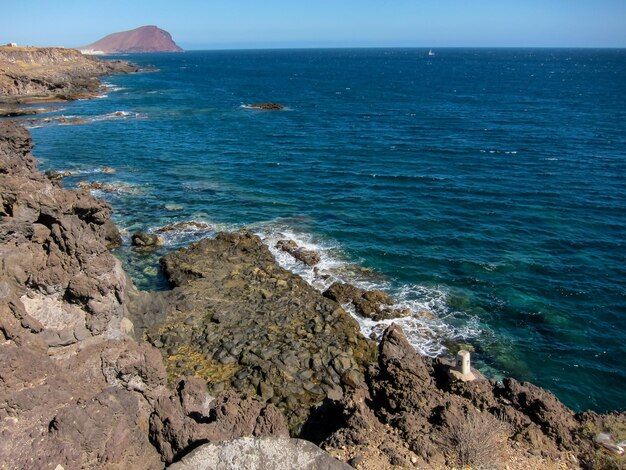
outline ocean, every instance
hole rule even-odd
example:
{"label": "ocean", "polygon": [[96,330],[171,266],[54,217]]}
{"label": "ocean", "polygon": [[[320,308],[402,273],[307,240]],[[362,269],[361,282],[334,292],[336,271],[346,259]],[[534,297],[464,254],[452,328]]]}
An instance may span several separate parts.
{"label": "ocean", "polygon": [[[126,245],[115,252],[141,289],[167,289],[158,261],[161,254],[223,230],[248,228],[264,238],[282,265],[323,289],[337,280],[389,291],[399,305],[411,308],[411,317],[397,319],[418,351],[432,356],[445,354],[460,344],[473,350],[473,364],[492,379],[510,376],[548,388],[572,409],[625,410],[626,347],[626,50],[516,49],[438,49],[429,57],[426,49],[332,49],[326,50],[194,51],[178,54],[133,55],[125,58],[159,72],[107,77],[107,91],[98,99],[60,104],[48,116],[65,118],[30,124],[43,170],[72,171],[64,181],[66,188],[97,181],[106,186],[93,192],[114,206],[114,219],[125,234]],[[199,223],[161,233],[166,244],[152,253],[140,253],[130,248],[130,234],[187,220]],[[318,251],[323,259],[315,272],[273,247],[283,237]],[[245,104],[274,101],[287,107],[281,111],[246,109]],[[365,334],[379,334],[386,324],[359,319]]]}

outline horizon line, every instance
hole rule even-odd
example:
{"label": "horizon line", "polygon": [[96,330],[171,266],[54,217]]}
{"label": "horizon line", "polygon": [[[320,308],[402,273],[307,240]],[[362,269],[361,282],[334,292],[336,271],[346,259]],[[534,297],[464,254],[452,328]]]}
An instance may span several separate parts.
{"label": "horizon line", "polygon": [[[279,46],[257,47],[211,47],[183,48],[183,51],[171,52],[152,52],[146,53],[161,53],[174,54],[188,52],[223,51],[249,51],[256,50],[260,51],[283,50],[341,50],[364,49],[411,49],[436,50],[471,49],[498,49],[503,50],[507,49],[530,50],[540,49],[582,50],[626,50],[626,46]],[[124,53],[127,54],[147,54],[145,53]],[[116,55],[114,54],[104,54],[107,55]]]}

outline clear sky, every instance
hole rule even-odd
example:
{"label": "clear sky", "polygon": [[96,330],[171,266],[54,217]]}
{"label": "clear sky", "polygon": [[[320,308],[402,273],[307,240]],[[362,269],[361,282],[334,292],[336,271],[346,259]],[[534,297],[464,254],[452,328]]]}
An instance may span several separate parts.
{"label": "clear sky", "polygon": [[150,24],[156,25],[170,32],[177,43],[186,49],[302,47],[416,46],[421,47],[472,46],[519,47],[626,47],[626,0],[294,0],[57,0],[0,0],[0,43],[15,42],[24,45],[56,45],[75,47],[93,42],[108,34]]}

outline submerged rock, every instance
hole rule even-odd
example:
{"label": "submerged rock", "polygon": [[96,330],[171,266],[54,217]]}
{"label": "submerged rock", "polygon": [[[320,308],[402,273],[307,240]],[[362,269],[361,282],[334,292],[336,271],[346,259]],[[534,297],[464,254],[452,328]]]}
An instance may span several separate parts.
{"label": "submerged rock", "polygon": [[261,103],[248,104],[244,106],[247,108],[253,109],[268,110],[282,110],[286,107],[283,105],[278,103],[266,102]]}
{"label": "submerged rock", "polygon": [[150,234],[143,232],[137,232],[131,235],[131,239],[132,245],[138,248],[146,249],[148,248],[152,248],[163,245],[163,239],[155,234]]}

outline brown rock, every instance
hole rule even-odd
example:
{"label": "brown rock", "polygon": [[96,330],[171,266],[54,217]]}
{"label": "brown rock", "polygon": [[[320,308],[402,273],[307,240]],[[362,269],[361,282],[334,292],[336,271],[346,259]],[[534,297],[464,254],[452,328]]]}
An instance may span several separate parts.
{"label": "brown rock", "polygon": [[131,239],[133,246],[144,249],[149,248],[153,248],[159,246],[163,244],[163,240],[158,236],[154,234],[149,234],[142,232],[135,232],[131,237]]}
{"label": "brown rock", "polygon": [[341,374],[350,368],[361,374],[374,353],[373,344],[361,336],[357,323],[335,303],[325,298],[304,280],[280,267],[269,250],[256,235],[243,231],[234,233],[220,233],[215,239],[203,240],[175,253],[167,255],[162,261],[164,272],[175,289],[165,295],[172,305],[166,307],[166,321],[148,330],[148,336],[155,344],[158,340],[167,354],[168,350],[177,352],[166,356],[169,376],[198,375],[206,380],[212,393],[227,389],[269,400],[286,414],[291,430],[296,432],[306,418],[309,408],[342,387]]}
{"label": "brown rock", "polygon": [[276,247],[292,255],[294,258],[308,266],[314,266],[319,263],[321,259],[319,255],[315,251],[311,250],[307,250],[298,246],[295,241],[291,240],[281,240],[276,243]]}
{"label": "brown rock", "polygon": [[278,103],[264,102],[260,102],[262,103],[258,103],[250,104],[246,105],[247,108],[265,110],[282,110],[286,107],[283,105]]}
{"label": "brown rock", "polygon": [[335,282],[325,291],[323,295],[343,305],[351,303],[358,315],[378,321],[393,318],[397,318],[406,316],[410,314],[410,310],[399,308],[390,308],[393,304],[393,299],[387,294],[379,290],[368,291],[349,284],[339,282]]}
{"label": "brown rock", "polygon": [[172,39],[171,35],[168,32],[151,25],[149,26],[144,26],[131,30],[111,34],[89,45],[81,47],[80,50],[102,51],[108,53],[136,53],[159,52],[181,52],[182,50]]}
{"label": "brown rock", "polygon": [[199,229],[206,229],[210,228],[209,224],[203,222],[195,221],[184,221],[186,222],[181,222],[167,225],[156,230],[154,232],[158,234],[174,231],[194,230]]}
{"label": "brown rock", "polygon": [[14,48],[0,47],[0,95],[5,103],[13,104],[70,100],[94,96],[98,93],[100,86],[99,77],[108,74],[137,72],[137,68],[124,61],[102,61],[94,57],[86,56],[74,49],[54,48],[18,47]]}

